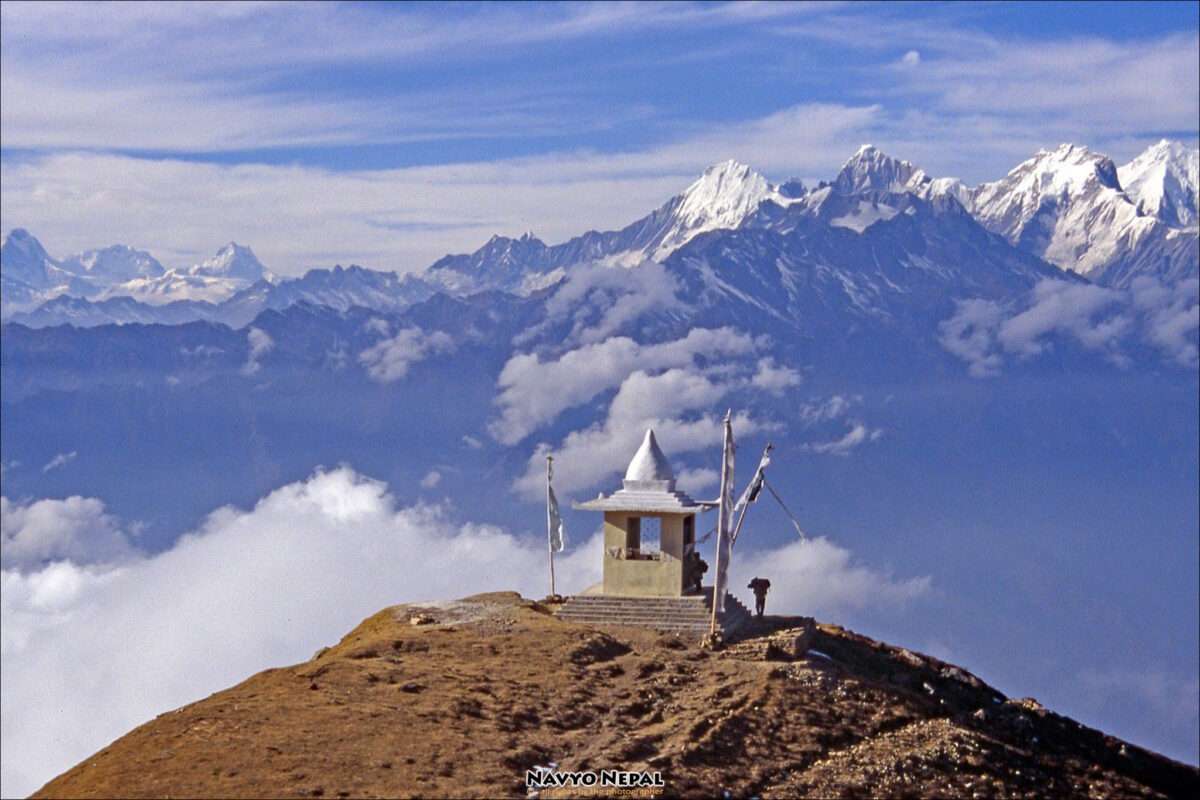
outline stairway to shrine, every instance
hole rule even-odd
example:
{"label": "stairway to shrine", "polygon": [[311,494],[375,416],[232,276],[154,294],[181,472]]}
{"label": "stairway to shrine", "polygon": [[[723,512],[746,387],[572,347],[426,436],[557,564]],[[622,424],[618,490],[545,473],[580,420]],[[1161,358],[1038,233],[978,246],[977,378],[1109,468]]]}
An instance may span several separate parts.
{"label": "stairway to shrine", "polygon": [[[679,597],[634,597],[603,595],[577,595],[569,597],[557,613],[558,617],[567,621],[591,625],[625,625],[650,628],[689,635],[705,635],[710,627],[712,588],[705,587],[704,593]],[[719,614],[717,621],[723,635],[727,636],[751,618],[751,612],[731,594],[726,594],[725,613]]]}

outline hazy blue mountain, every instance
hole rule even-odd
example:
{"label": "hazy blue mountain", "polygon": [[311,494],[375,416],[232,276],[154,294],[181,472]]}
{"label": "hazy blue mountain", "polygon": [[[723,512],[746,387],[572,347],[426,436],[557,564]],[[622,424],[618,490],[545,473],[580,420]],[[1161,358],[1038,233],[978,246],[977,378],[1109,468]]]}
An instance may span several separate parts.
{"label": "hazy blue mountain", "polygon": [[52,285],[49,268],[57,267],[58,263],[51,258],[38,240],[25,229],[17,228],[6,234],[0,247],[0,274],[6,281],[13,281],[34,289],[44,289]]}

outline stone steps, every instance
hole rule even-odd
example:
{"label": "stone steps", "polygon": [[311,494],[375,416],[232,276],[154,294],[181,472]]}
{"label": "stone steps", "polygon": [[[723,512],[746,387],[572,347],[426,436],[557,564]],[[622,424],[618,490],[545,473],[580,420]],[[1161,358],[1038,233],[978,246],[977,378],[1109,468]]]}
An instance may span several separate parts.
{"label": "stone steps", "polygon": [[[558,617],[566,621],[590,625],[624,625],[653,628],[670,632],[702,634],[708,632],[711,621],[710,588],[704,593],[675,598],[649,597],[627,597],[600,595],[571,596],[557,613]],[[718,615],[718,626],[727,635],[750,618],[750,613],[741,602],[731,595],[727,595],[725,612]]]}

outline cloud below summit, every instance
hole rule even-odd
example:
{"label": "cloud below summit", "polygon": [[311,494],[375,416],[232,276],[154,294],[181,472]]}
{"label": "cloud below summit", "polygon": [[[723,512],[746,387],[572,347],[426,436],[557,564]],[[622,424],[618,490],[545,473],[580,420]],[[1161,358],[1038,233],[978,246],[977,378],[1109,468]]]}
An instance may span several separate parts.
{"label": "cloud below summit", "polygon": [[[203,697],[263,669],[307,660],[316,649],[337,640],[359,621],[392,603],[450,599],[484,591],[515,589],[531,597],[544,593],[544,539],[518,536],[492,526],[456,521],[445,506],[399,507],[385,485],[343,466],[276,489],[248,510],[221,508],[167,551],[150,557],[124,549],[117,560],[92,550],[105,547],[101,536],[124,543],[119,522],[107,516],[98,500],[39,501],[22,507],[5,502],[4,566],[0,596],[3,680],[0,698],[4,755],[0,791],[5,796],[22,796],[151,716]],[[855,608],[918,596],[928,579],[895,583],[888,576],[852,564],[851,554],[822,540],[781,548],[782,558],[747,552],[747,570],[765,561],[784,582],[802,588],[779,596],[789,609],[816,597],[820,609]],[[600,536],[569,532],[569,551],[556,562],[560,590],[575,593],[599,579]],[[29,541],[42,542],[36,558],[16,558],[29,550],[9,551]]]}

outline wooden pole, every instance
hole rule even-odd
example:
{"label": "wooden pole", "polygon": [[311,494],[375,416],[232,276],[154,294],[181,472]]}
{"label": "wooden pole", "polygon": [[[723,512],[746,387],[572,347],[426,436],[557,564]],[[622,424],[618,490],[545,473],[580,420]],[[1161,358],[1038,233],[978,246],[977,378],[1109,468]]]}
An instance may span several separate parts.
{"label": "wooden pole", "polygon": [[547,516],[547,542],[548,546],[551,598],[556,597],[553,538],[550,500],[552,465],[553,456],[547,455],[547,487],[546,494]]}
{"label": "wooden pole", "polygon": [[731,420],[730,411],[727,410],[724,422],[720,492],[718,508],[718,516],[716,550],[709,638],[715,640],[717,621],[719,578],[721,567],[721,559],[728,512],[727,507],[727,482],[731,480],[733,476],[728,475],[728,457]]}

